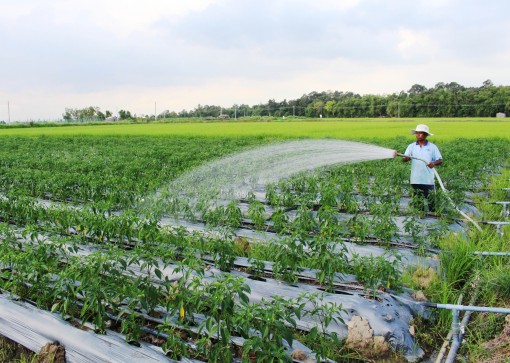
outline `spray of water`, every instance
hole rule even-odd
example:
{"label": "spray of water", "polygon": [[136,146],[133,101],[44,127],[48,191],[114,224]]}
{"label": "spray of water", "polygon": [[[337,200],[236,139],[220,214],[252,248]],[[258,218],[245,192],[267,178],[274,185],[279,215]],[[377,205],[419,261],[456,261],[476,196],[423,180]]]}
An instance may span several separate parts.
{"label": "spray of water", "polygon": [[197,199],[206,196],[212,195],[224,200],[235,198],[242,198],[268,184],[273,183],[300,173],[328,166],[373,160],[393,158],[393,150],[373,145],[356,142],[339,140],[307,140],[291,141],[268,145],[245,151],[211,162],[190,171],[171,182],[168,187],[160,191],[153,199],[168,199],[170,195]]}

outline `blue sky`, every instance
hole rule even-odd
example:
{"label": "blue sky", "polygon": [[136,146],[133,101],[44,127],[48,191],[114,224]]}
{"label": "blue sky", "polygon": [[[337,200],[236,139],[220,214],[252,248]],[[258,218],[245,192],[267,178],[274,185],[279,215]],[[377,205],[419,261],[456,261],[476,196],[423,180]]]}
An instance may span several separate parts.
{"label": "blue sky", "polygon": [[506,0],[292,0],[122,0],[0,0],[0,120],[22,121],[60,119],[66,108],[100,107],[102,111],[128,110],[135,114],[153,114],[164,110],[177,111],[194,108],[199,104],[229,107],[235,104],[253,104],[294,99],[313,91],[350,91],[362,94],[389,94],[409,90],[414,83],[432,87],[439,82],[455,82],[468,87],[479,87],[488,78],[496,85],[510,85],[510,21],[510,3]]}

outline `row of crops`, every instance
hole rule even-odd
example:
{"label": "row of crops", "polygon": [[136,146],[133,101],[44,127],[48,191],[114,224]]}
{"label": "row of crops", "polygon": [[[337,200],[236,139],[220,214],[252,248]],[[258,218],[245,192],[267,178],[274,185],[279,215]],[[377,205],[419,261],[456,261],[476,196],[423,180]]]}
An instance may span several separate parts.
{"label": "row of crops", "polygon": [[[170,181],[196,166],[237,151],[272,141],[260,138],[236,138],[50,137],[28,138],[3,138],[0,150],[0,289],[0,296],[20,299],[42,310],[54,312],[78,328],[88,327],[98,334],[121,334],[128,343],[141,349],[148,344],[162,351],[162,359],[210,361],[337,360],[390,356],[397,360],[417,361],[426,355],[415,336],[413,318],[433,319],[404,280],[409,271],[437,269],[441,259],[440,241],[450,234],[467,234],[469,227],[459,217],[443,193],[438,191],[436,216],[414,208],[408,185],[409,166],[396,159],[333,166],[263,186],[240,199],[218,200],[217,196],[177,194],[168,187]],[[439,171],[452,200],[468,212],[477,215],[477,202],[489,196],[485,183],[505,166],[510,149],[505,139],[448,141],[440,145],[445,162]],[[396,139],[372,142],[403,151],[408,139]],[[354,338],[356,324],[374,333],[361,344]]]}

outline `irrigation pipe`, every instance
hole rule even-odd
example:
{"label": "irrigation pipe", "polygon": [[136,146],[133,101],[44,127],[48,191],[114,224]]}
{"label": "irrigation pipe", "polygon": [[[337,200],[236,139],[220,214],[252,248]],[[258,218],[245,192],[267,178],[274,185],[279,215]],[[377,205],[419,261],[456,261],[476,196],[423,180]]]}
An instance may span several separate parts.
{"label": "irrigation pipe", "polygon": [[462,311],[481,312],[485,312],[505,314],[510,314],[510,308],[489,307],[479,306],[471,306],[451,304],[443,304],[427,302],[423,304],[425,306],[443,309]]}
{"label": "irrigation pipe", "polygon": [[[464,330],[468,323],[471,315],[472,311],[467,311],[458,327],[457,333],[454,337],[454,340],[451,347],[445,363],[453,362],[462,341],[462,338],[464,334]],[[452,332],[455,332],[456,326],[454,326],[452,321]],[[474,304],[475,297],[471,300]],[[451,313],[454,314],[456,313]]]}
{"label": "irrigation pipe", "polygon": [[[464,333],[464,330],[468,323],[471,315],[472,311],[467,311],[464,316],[459,326],[458,323],[458,311],[453,310],[452,313],[452,323],[451,328],[437,357],[434,363],[441,363],[447,348],[447,345],[453,337],[453,341],[449,352],[445,362],[453,362],[453,360],[456,355],[462,341],[462,337]],[[480,278],[477,274],[472,283],[475,284],[475,289],[473,294],[469,302],[470,305],[474,305],[479,295],[480,287],[478,283]],[[458,301],[458,305],[460,305],[462,301],[463,295],[461,294]]]}
{"label": "irrigation pipe", "polygon": [[[446,197],[455,210],[458,212],[468,220],[474,224],[477,229],[481,232],[482,232],[482,230],[480,226],[471,218],[457,207],[457,206],[450,197],[449,198],[448,192],[445,188],[439,175],[435,168],[432,168],[433,171],[438,181],[441,188],[445,194]],[[397,155],[402,157],[406,157],[422,161],[427,164],[428,164],[426,160],[419,158],[402,154],[397,154]]]}
{"label": "irrigation pipe", "polygon": [[[453,336],[455,330],[453,324],[452,325],[452,326],[446,337],[437,357],[436,358],[435,363],[441,363],[442,361],[448,345]],[[463,295],[461,294],[457,300],[457,304],[461,304],[462,303]]]}
{"label": "irrigation pipe", "polygon": [[[448,335],[450,338],[446,338],[449,340],[451,337],[453,334],[454,339],[448,355],[444,363],[453,363],[458,350],[460,347],[464,333],[464,330],[468,323],[470,318],[471,314],[474,310],[467,310],[460,324],[458,324],[458,311],[454,310],[452,312],[452,327]],[[510,253],[500,252],[480,252],[476,251],[478,252],[473,252],[477,255],[486,256],[503,256],[507,257],[510,256]],[[471,300],[470,301],[470,305],[474,304],[477,298],[479,291],[479,286],[478,284]],[[443,356],[438,356],[436,363],[440,363]]]}
{"label": "irrigation pipe", "polygon": [[[453,340],[451,348],[445,363],[451,363],[453,362],[457,351],[460,346],[465,327],[472,312],[485,312],[506,314],[510,314],[510,309],[506,308],[489,307],[471,306],[458,305],[450,304],[446,304],[424,303],[425,306],[434,307],[436,308],[452,310],[452,330]],[[459,311],[468,311],[460,324],[459,322]]]}
{"label": "irrigation pipe", "polygon": [[486,256],[497,256],[506,257],[510,256],[510,252],[485,252],[475,251],[474,253],[475,255],[479,255],[483,257]]}

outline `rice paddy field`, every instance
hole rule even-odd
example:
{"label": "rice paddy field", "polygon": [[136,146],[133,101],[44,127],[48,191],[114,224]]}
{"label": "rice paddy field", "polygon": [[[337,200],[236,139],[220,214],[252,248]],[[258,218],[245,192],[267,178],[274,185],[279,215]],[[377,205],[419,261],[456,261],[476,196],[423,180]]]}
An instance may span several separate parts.
{"label": "rice paddy field", "polygon": [[[0,128],[0,335],[37,353],[47,343],[58,341],[65,349],[67,362],[89,362],[265,362],[282,361],[418,362],[443,361],[452,350],[455,321],[465,317],[437,307],[446,304],[510,308],[509,227],[509,187],[510,121],[488,120],[377,120],[163,123]],[[243,193],[224,193],[200,186],[226,186],[243,164],[242,159],[224,159],[290,143],[297,154],[306,140],[340,142],[347,141],[402,153],[415,137],[409,133],[419,122],[428,124],[445,161],[437,170],[445,189],[437,188],[434,213],[429,213],[409,191],[410,165],[399,158],[378,157],[317,165],[310,161],[308,170],[254,185]],[[460,347],[453,348],[459,362],[499,361],[510,354],[506,313],[476,312],[464,320]],[[264,171],[268,155],[262,155],[247,170]],[[297,162],[275,153],[282,170]],[[206,165],[213,165],[214,173],[198,173]],[[216,161],[235,160],[227,169]],[[0,362],[8,353],[1,343]],[[322,143],[324,153],[332,143]]]}
{"label": "rice paddy field", "polygon": [[460,119],[418,119],[402,121],[387,121],[383,119],[337,119],[333,121],[324,121],[295,119],[291,121],[287,119],[263,119],[257,122],[249,121],[237,121],[215,122],[195,120],[194,122],[168,123],[123,124],[121,128],[114,124],[107,125],[95,124],[81,126],[69,126],[63,123],[61,127],[46,127],[10,128],[0,129],[1,135],[40,136],[74,136],[78,135],[99,136],[111,135],[116,136],[170,136],[195,137],[201,136],[210,137],[243,137],[298,138],[319,138],[356,139],[379,138],[387,139],[410,134],[409,130],[413,128],[419,123],[426,123],[436,133],[436,140],[452,140],[461,137],[473,138],[482,137],[497,137],[510,138],[510,123],[504,119],[484,118],[470,119],[462,118]]}

